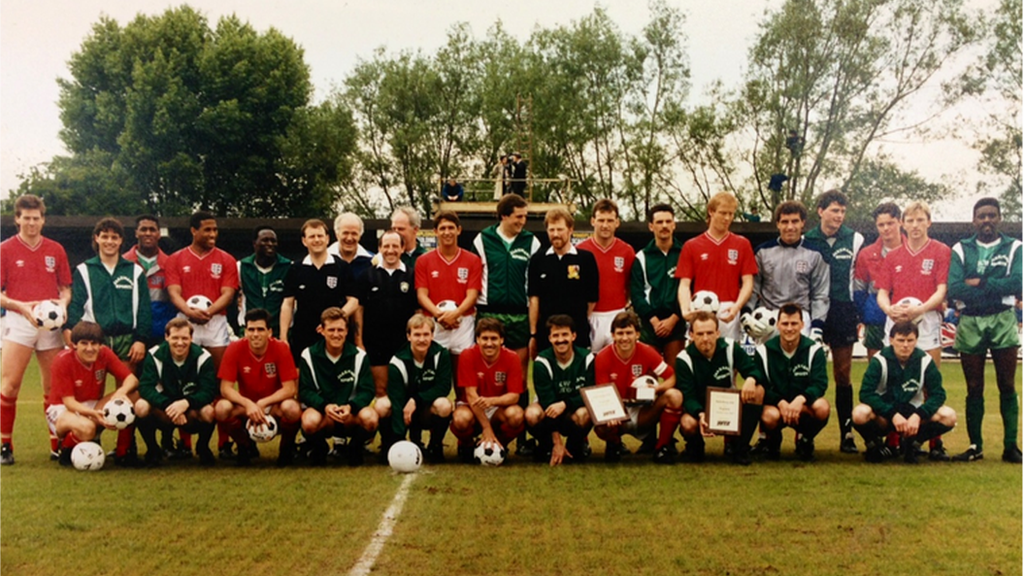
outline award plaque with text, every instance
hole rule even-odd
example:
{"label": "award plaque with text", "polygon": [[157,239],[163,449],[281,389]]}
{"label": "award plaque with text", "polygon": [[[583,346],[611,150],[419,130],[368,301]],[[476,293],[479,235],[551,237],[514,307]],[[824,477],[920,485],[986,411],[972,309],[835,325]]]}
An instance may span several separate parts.
{"label": "award plaque with text", "polygon": [[612,384],[580,388],[580,391],[594,425],[601,425],[628,420],[628,416],[616,386]]}
{"label": "award plaque with text", "polygon": [[710,432],[720,435],[739,435],[741,428],[741,399],[740,390],[735,389],[708,387],[706,395],[705,416]]}

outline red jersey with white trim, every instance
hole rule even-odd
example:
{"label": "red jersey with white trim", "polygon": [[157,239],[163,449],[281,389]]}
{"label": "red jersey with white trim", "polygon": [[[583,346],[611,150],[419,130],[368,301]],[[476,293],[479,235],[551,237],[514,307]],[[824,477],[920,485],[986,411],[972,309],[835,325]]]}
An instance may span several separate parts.
{"label": "red jersey with white trim", "polygon": [[250,350],[248,341],[244,339],[233,342],[228,346],[218,371],[218,379],[238,383],[239,394],[251,400],[257,401],[274,393],[283,387],[281,382],[298,379],[298,372],[288,345],[274,338],[270,338],[267,349],[262,357],[256,357]]}
{"label": "red jersey with white trim", "polygon": [[0,287],[9,298],[20,301],[38,301],[59,298],[59,287],[72,285],[71,274],[66,252],[60,244],[45,237],[34,247],[30,247],[18,234],[0,244]]}
{"label": "red jersey with white trim", "polygon": [[674,373],[673,368],[666,363],[659,352],[653,347],[638,341],[633,354],[629,359],[624,360],[619,357],[614,343],[601,350],[594,358],[595,384],[600,385],[614,383],[622,400],[636,399],[636,391],[631,385],[635,379],[646,374],[665,379],[672,377]]}
{"label": "red jersey with white trim", "polygon": [[[424,287],[428,289],[430,300],[436,304],[445,300],[451,300],[460,305],[465,298],[468,289],[482,290],[483,269],[481,259],[476,255],[461,248],[451,261],[446,260],[437,248],[421,256],[416,260],[415,271],[415,283],[417,290]],[[475,314],[475,306],[466,311],[465,315]]]}
{"label": "red jersey with white trim", "polygon": [[889,252],[884,259],[875,282],[876,288],[888,290],[892,305],[906,297],[913,297],[923,302],[927,301],[935,292],[939,284],[947,284],[952,249],[937,240],[931,239],[920,250],[913,252],[906,242],[900,247]]}
{"label": "red jersey with white trim", "polygon": [[108,346],[101,346],[97,359],[89,366],[84,365],[78,357],[75,349],[65,349],[58,354],[51,367],[51,387],[49,405],[64,405],[63,397],[72,396],[78,401],[82,402],[98,400],[104,396],[107,374],[112,374],[119,383],[132,374],[127,366],[117,358],[116,354]]}
{"label": "red jersey with white trim", "polygon": [[721,302],[733,302],[737,300],[744,275],[756,275],[758,271],[757,265],[750,242],[744,237],[729,233],[719,242],[706,232],[684,243],[676,269],[675,278],[691,278],[691,294],[704,290],[714,292]]}
{"label": "red jersey with white trim", "polygon": [[[510,392],[520,394],[524,393],[522,368],[518,355],[508,348],[502,347],[497,360],[491,365],[487,364],[478,346],[474,345],[459,355],[457,382],[457,386],[462,388],[476,387],[478,395],[482,397],[497,397]],[[417,270],[420,264],[417,260]]]}
{"label": "red jersey with white trim", "polygon": [[597,264],[599,276],[599,297],[593,312],[606,312],[624,309],[628,304],[630,275],[635,256],[635,252],[631,245],[616,237],[610,247],[604,249],[591,237],[577,245],[577,249],[587,250],[593,254]]}
{"label": "red jersey with white trim", "polygon": [[[182,296],[185,300],[199,293],[214,302],[221,296],[221,288],[228,287],[237,290],[239,286],[237,263],[235,259],[223,250],[216,248],[201,256],[195,253],[190,246],[176,252],[168,258],[165,274],[167,286],[176,285],[181,286]],[[223,310],[219,313],[223,316],[227,312]]]}

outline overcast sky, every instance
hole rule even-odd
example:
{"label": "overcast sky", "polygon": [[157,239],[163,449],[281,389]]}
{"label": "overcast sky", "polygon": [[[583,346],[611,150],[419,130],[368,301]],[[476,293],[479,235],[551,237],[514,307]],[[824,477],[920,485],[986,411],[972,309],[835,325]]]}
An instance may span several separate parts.
{"label": "overcast sky", "polygon": [[[590,0],[521,0],[514,2],[399,0],[195,0],[190,3],[215,23],[221,16],[234,13],[261,31],[273,26],[304,48],[318,102],[346,77],[359,57],[369,57],[375,47],[386,46],[389,51],[418,48],[430,53],[443,44],[447,29],[455,22],[468,21],[476,38],[482,37],[494,21],[501,19],[507,31],[522,40],[535,28],[564,24],[590,13],[596,4]],[[113,18],[123,26],[140,12],[154,15],[181,3],[152,0],[3,0],[0,4],[0,196],[17,187],[20,173],[65,151],[57,135],[60,128],[57,77],[68,78],[67,61],[102,14]],[[780,0],[669,0],[670,4],[682,8],[688,17],[685,26],[692,76],[691,98],[698,97],[709,83],[719,78],[732,87],[741,79],[748,47],[757,33],[757,24],[767,6],[778,5]],[[891,142],[892,150],[933,180],[963,178],[962,171],[973,163],[970,151],[957,144],[922,145],[917,141]],[[636,35],[648,20],[647,4],[641,0],[613,0],[600,3],[623,32]],[[955,204],[938,211],[951,219],[963,219]],[[974,0],[975,4],[990,4],[995,0]]]}

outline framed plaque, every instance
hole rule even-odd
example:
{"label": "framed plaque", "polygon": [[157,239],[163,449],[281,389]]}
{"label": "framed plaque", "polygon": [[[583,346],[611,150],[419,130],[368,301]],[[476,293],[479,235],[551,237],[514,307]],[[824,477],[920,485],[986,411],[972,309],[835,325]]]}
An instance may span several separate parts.
{"label": "framed plaque", "polygon": [[741,406],[741,395],[739,389],[708,387],[706,391],[705,416],[708,426],[708,430],[714,434],[735,436],[740,434],[742,413]]}
{"label": "framed plaque", "polygon": [[628,416],[616,386],[612,384],[593,386],[581,388],[580,391],[594,425],[601,425],[628,420]]}

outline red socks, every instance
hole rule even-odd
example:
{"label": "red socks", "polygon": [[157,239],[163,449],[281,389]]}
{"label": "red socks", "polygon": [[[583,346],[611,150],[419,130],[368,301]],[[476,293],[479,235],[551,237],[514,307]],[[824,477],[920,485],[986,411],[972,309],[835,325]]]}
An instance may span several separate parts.
{"label": "red socks", "polygon": [[681,410],[666,408],[662,413],[659,420],[660,428],[657,442],[655,448],[657,450],[662,448],[670,443],[674,434],[680,423],[681,417]]}

